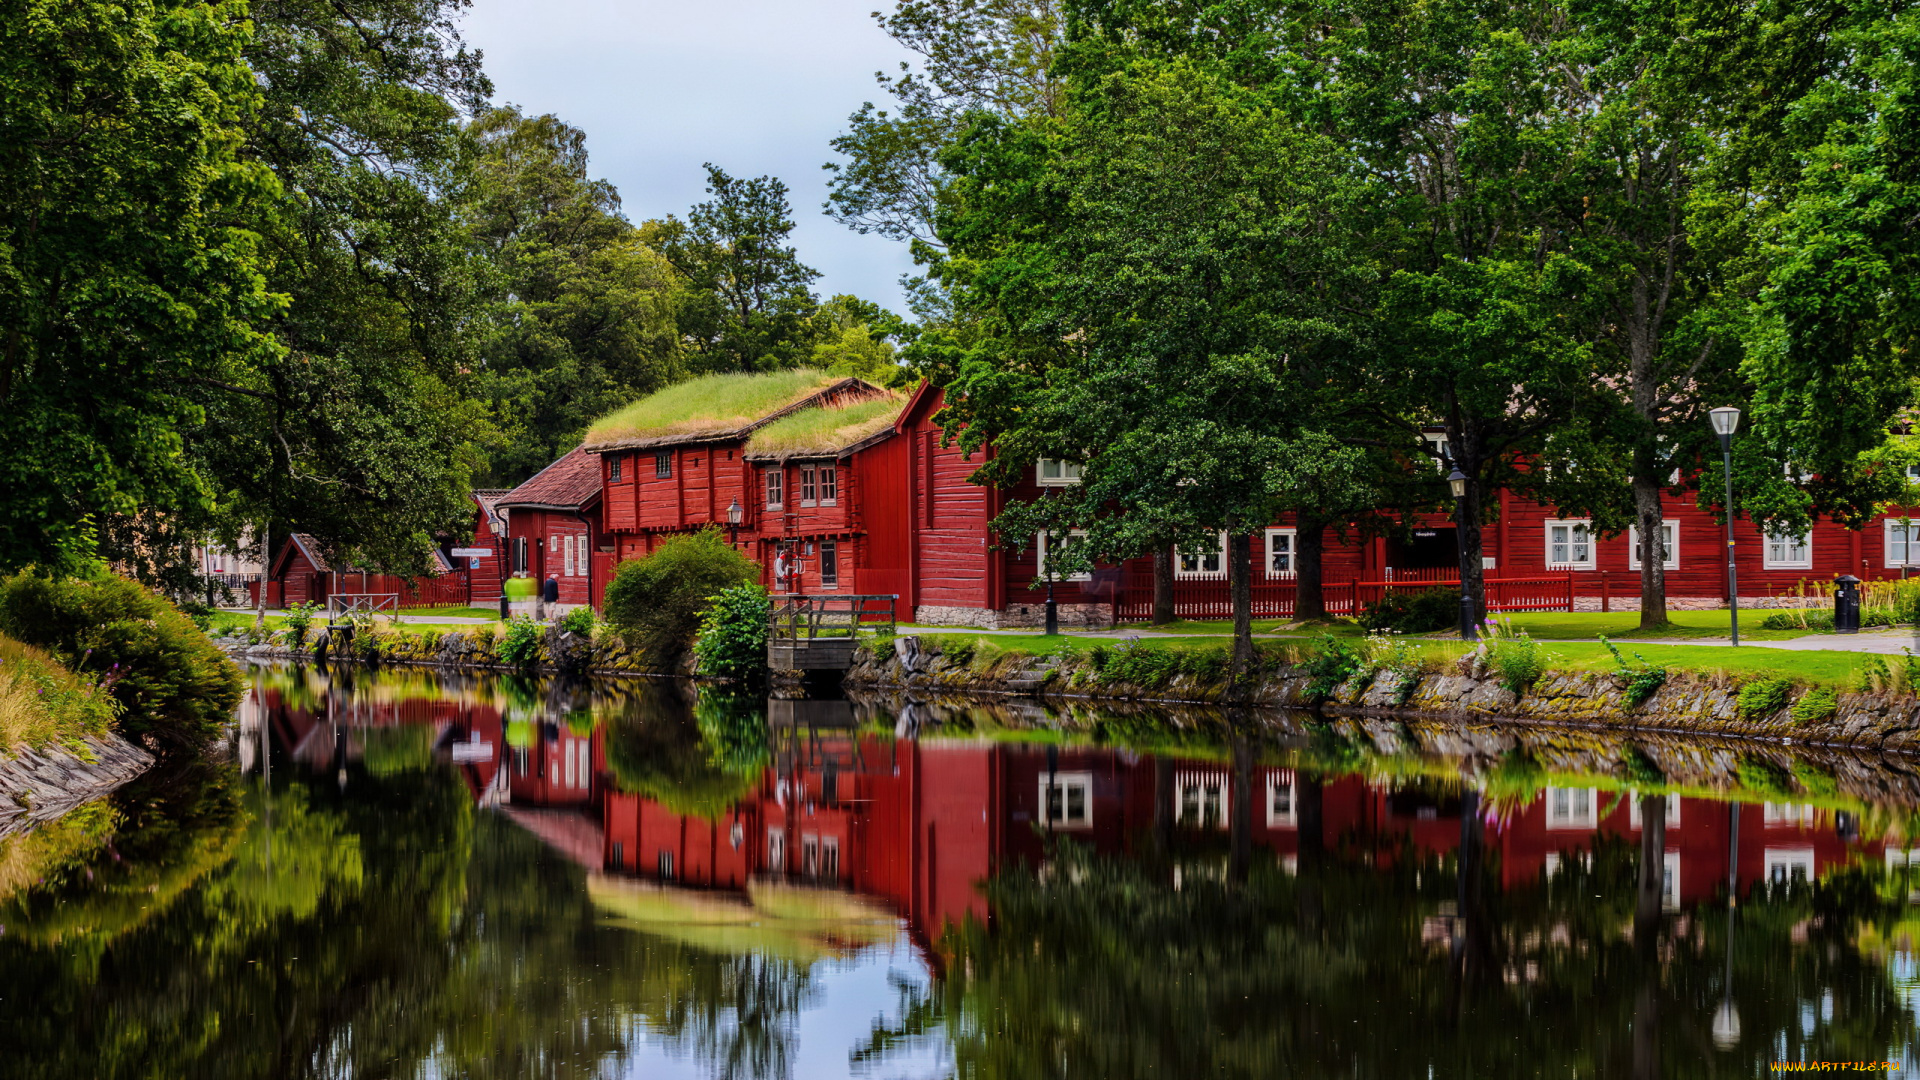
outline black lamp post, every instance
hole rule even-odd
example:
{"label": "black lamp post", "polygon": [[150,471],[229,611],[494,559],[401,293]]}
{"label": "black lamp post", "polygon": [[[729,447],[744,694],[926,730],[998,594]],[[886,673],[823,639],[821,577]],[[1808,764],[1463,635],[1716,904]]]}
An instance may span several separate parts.
{"label": "black lamp post", "polygon": [[1058,635],[1057,609],[1054,587],[1056,577],[1052,559],[1044,559],[1045,564],[1046,589],[1044,633],[1049,636]]}
{"label": "black lamp post", "polygon": [[1461,570],[1459,629],[1462,640],[1469,641],[1477,639],[1477,610],[1470,591],[1464,556],[1464,534],[1467,523],[1467,508],[1466,503],[1468,477],[1456,466],[1448,475],[1448,482],[1457,507],[1457,534],[1462,551]]}
{"label": "black lamp post", "polygon": [[743,515],[743,509],[736,499],[731,501],[726,513],[729,526],[729,532],[730,546],[737,546],[737,531],[742,521]]}
{"label": "black lamp post", "polygon": [[1740,410],[1733,407],[1720,407],[1709,411],[1710,421],[1722,447],[1725,485],[1727,577],[1731,615],[1731,644],[1737,647],[1739,643],[1738,616],[1738,596],[1733,527],[1734,512],[1731,479],[1731,441],[1739,422]]}

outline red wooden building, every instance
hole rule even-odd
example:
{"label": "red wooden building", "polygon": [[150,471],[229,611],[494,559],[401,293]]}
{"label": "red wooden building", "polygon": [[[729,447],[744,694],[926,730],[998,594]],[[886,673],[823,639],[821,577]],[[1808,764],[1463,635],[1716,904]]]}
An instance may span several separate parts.
{"label": "red wooden building", "polygon": [[601,524],[603,499],[599,459],[582,447],[558,459],[533,477],[494,500],[494,509],[507,519],[507,574],[543,583],[551,575],[559,584],[559,604],[566,608],[586,604],[600,606],[614,559]]}

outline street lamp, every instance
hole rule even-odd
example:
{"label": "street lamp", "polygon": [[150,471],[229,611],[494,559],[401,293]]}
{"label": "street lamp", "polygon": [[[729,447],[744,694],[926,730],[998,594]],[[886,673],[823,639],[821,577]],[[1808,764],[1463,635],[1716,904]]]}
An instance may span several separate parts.
{"label": "street lamp", "polygon": [[726,513],[729,526],[730,545],[737,546],[737,531],[742,521],[743,515],[743,509],[736,499],[731,501]]}
{"label": "street lamp", "polygon": [[1042,560],[1045,564],[1046,596],[1044,607],[1044,635],[1053,636],[1058,634],[1057,604],[1055,598],[1055,582],[1056,576],[1052,559],[1047,558],[1046,543],[1048,538],[1043,536],[1041,540],[1042,546]]}
{"label": "street lamp", "polygon": [[1731,441],[1740,420],[1740,410],[1733,407],[1721,407],[1710,410],[1709,416],[1714,431],[1718,437],[1723,453],[1723,469],[1725,481],[1725,497],[1727,574],[1731,621],[1731,642],[1733,646],[1739,646],[1737,573],[1734,555],[1733,516],[1734,512],[1731,479]]}
{"label": "street lamp", "polygon": [[1477,610],[1470,592],[1464,557],[1464,535],[1467,524],[1467,511],[1466,500],[1469,478],[1456,466],[1452,470],[1447,479],[1457,506],[1457,532],[1462,552],[1461,569],[1459,630],[1463,641],[1477,640]]}

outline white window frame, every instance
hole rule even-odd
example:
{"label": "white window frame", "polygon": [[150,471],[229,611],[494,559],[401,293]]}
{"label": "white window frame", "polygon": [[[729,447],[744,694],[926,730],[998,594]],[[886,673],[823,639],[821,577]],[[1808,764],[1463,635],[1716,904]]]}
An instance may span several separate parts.
{"label": "white window frame", "polygon": [[[1294,580],[1298,571],[1297,528],[1271,527],[1265,530],[1264,549],[1265,577],[1270,580]],[[1283,571],[1274,569],[1275,542],[1277,538],[1285,538],[1285,555],[1287,568]]]}
{"label": "white window frame", "polygon": [[1439,456],[1430,458],[1436,471],[1444,475],[1450,467],[1452,460],[1450,450],[1450,442],[1445,432],[1421,432],[1422,440],[1431,445],[1430,449]]}
{"label": "white window frame", "polygon": [[819,543],[819,585],[824,588],[837,588],[839,584],[839,554],[837,541],[827,540]]}
{"label": "white window frame", "polygon": [[[1036,535],[1037,565],[1037,577],[1043,581],[1048,580],[1048,547],[1050,537],[1048,531],[1043,530]],[[1091,571],[1056,578],[1060,582],[1088,582],[1092,580]],[[1085,530],[1073,529],[1068,531],[1067,538],[1069,546],[1076,537],[1083,541],[1087,534]]]}
{"label": "white window frame", "polygon": [[[1199,569],[1191,570],[1184,569],[1183,565],[1189,554],[1176,548],[1174,555],[1174,577],[1179,580],[1225,580],[1228,576],[1228,534],[1222,530],[1218,535],[1218,545],[1217,550],[1218,570]],[[1204,568],[1207,552],[1193,553],[1195,564]]]}
{"label": "white window frame", "polygon": [[[1914,565],[1912,548],[1916,539],[1920,539],[1920,519],[1913,519],[1909,522],[1890,517],[1884,521],[1884,540],[1883,544],[1884,566],[1890,568]],[[1895,558],[1896,542],[1901,548],[1901,558]],[[1900,529],[1902,539],[1895,541],[1895,531]]]}
{"label": "white window frame", "polygon": [[763,494],[766,510],[784,510],[784,499],[785,487],[784,466],[776,464],[768,467],[765,471],[763,482]]}
{"label": "white window frame", "polygon": [[[1595,566],[1595,546],[1590,519],[1548,519],[1543,523],[1545,565],[1550,569],[1593,570]],[[1586,560],[1556,561],[1553,557],[1554,541],[1553,532],[1556,527],[1578,528],[1585,533]],[[1566,544],[1569,556],[1573,554],[1576,543],[1570,530]]]}
{"label": "white window frame", "polygon": [[623,470],[622,466],[623,454],[611,454],[609,458],[609,483],[623,483]]}
{"label": "white window frame", "polygon": [[[1812,529],[1799,534],[1783,534],[1765,533],[1763,537],[1763,569],[1812,569]],[[1793,547],[1783,546],[1797,541],[1799,557],[1776,556],[1776,545],[1782,546],[1784,551],[1793,551]]]}
{"label": "white window frame", "polygon": [[767,869],[773,872],[785,872],[786,837],[784,831],[778,830],[770,830],[767,834]]}
{"label": "white window frame", "polygon": [[1599,788],[1568,788],[1548,786],[1543,789],[1543,800],[1546,817],[1546,828],[1550,830],[1580,830],[1591,831],[1597,828],[1599,813]]}
{"label": "white window frame", "polygon": [[1795,870],[1800,871],[1800,880],[1809,885],[1816,882],[1816,869],[1815,850],[1811,847],[1790,848],[1765,848],[1763,860],[1764,874],[1763,880],[1770,885],[1791,884],[1796,877]]}
{"label": "white window frame", "polygon": [[1763,827],[1791,827],[1806,828],[1814,826],[1817,819],[1817,808],[1810,804],[1782,803],[1767,802],[1763,807]]}
{"label": "white window frame", "polygon": [[[1663,568],[1667,570],[1679,570],[1678,540],[1679,536],[1679,521],[1663,519],[1661,527],[1663,531],[1672,530],[1673,542],[1666,546]],[[1629,527],[1628,535],[1629,545],[1629,569],[1637,571],[1642,569],[1637,524]]]}
{"label": "white window frame", "polygon": [[[1074,772],[1070,773],[1041,774],[1038,778],[1038,819],[1042,825],[1056,829],[1090,829],[1093,824],[1093,786],[1091,772]],[[1060,817],[1055,817],[1049,795],[1049,786],[1060,790]],[[1072,814],[1071,791],[1078,791],[1081,796],[1079,815]]]}
{"label": "white window frame", "polygon": [[818,478],[819,490],[818,506],[837,506],[837,463],[829,462],[818,466]]}
{"label": "white window frame", "polygon": [[[1669,793],[1666,797],[1666,812],[1664,825],[1667,830],[1673,830],[1679,826],[1681,803],[1678,793]],[[1642,817],[1639,793],[1635,792],[1630,796],[1630,828],[1637,831],[1642,827]]]}
{"label": "white window frame", "polygon": [[815,466],[809,465],[804,465],[799,467],[800,483],[800,496],[799,505],[803,507],[817,506],[817,471]]}
{"label": "white window frame", "polygon": [[654,479],[669,479],[673,477],[673,455],[671,451],[655,451],[654,456]]}
{"label": "white window frame", "polygon": [[[1231,821],[1232,791],[1232,776],[1224,771],[1176,771],[1174,789],[1174,822],[1204,828],[1208,824],[1206,817],[1209,808],[1218,812],[1213,827],[1223,830],[1229,828]],[[1187,805],[1189,793],[1200,793],[1193,812],[1189,814]],[[1213,793],[1217,798],[1208,799],[1208,793]]]}
{"label": "white window frame", "polygon": [[[1298,789],[1295,775],[1290,769],[1268,773],[1266,780],[1266,815],[1267,827],[1271,829],[1296,829],[1298,824]],[[1283,797],[1285,802],[1283,808],[1281,801]]]}
{"label": "white window frame", "polygon": [[574,537],[570,535],[564,535],[560,538],[563,555],[563,577],[574,577]]}
{"label": "white window frame", "polygon": [[1060,487],[1076,485],[1082,482],[1083,464],[1062,459],[1041,457],[1037,460],[1035,468],[1035,484],[1041,487]]}

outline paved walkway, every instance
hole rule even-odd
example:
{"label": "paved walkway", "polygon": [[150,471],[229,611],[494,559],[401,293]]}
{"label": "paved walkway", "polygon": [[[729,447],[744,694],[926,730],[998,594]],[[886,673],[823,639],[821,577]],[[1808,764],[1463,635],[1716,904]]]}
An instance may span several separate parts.
{"label": "paved walkway", "polygon": [[[1786,640],[1743,640],[1740,646],[1795,651],[1820,650],[1898,655],[1909,649],[1920,654],[1920,635],[1911,627],[1866,629],[1855,635],[1827,634],[1813,634]],[[1621,639],[1614,639],[1617,644],[1733,646],[1729,638],[1685,639]]]}

